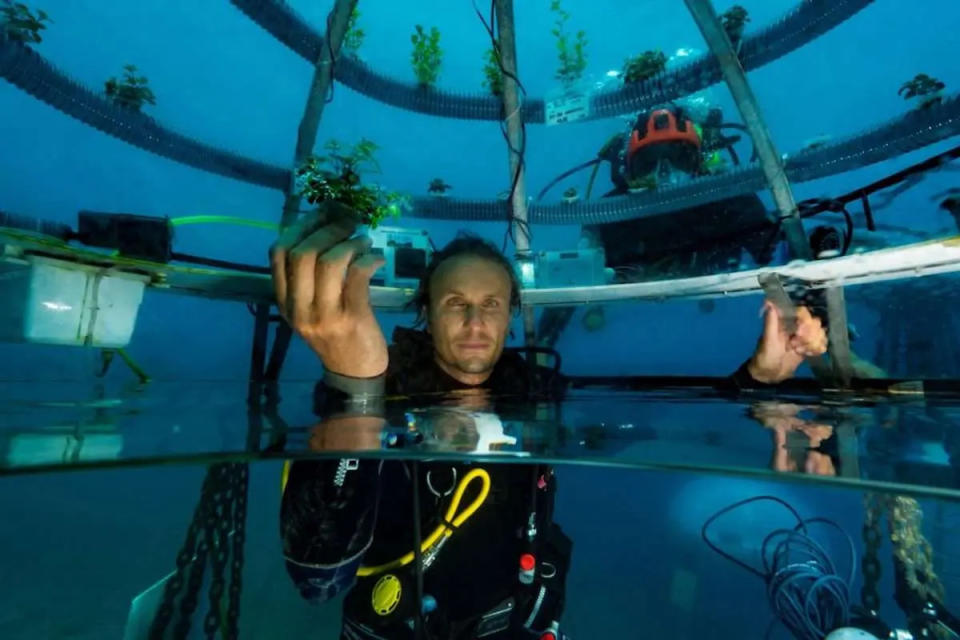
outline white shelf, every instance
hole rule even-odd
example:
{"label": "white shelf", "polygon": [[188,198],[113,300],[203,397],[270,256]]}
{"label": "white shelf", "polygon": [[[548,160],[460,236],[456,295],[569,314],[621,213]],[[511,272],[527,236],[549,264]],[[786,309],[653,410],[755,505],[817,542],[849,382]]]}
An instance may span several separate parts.
{"label": "white shelf", "polygon": [[[841,284],[851,286],[877,282],[908,279],[960,271],[960,236],[953,237],[867,252],[828,260],[794,263],[788,265],[698,277],[627,284],[549,289],[527,289],[522,292],[522,302],[536,306],[553,306],[632,301],[659,301],[682,298],[696,299],[761,294],[758,276],[773,271],[783,276],[825,285]],[[248,302],[271,302],[273,294],[269,276],[217,269],[179,265],[169,265],[113,257],[12,230],[0,229],[0,260],[18,260],[26,253],[38,253],[77,263],[80,270],[99,265],[107,271],[133,272],[148,275],[151,290],[169,293]],[[402,310],[415,293],[413,289],[372,286],[371,299],[374,308],[386,311]]]}

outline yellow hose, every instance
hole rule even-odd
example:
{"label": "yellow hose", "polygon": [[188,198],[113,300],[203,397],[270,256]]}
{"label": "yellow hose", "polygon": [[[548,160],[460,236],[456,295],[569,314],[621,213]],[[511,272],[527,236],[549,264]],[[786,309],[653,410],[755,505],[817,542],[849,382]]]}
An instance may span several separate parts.
{"label": "yellow hose", "polygon": [[[442,539],[448,538],[465,522],[475,513],[488,497],[491,485],[489,473],[485,469],[477,468],[467,473],[459,482],[445,514],[444,522],[437,526],[429,536],[422,541],[420,553],[424,554]],[[412,549],[402,556],[384,564],[373,566],[361,566],[356,574],[361,577],[373,575],[398,568],[413,562],[416,556]],[[461,513],[457,514],[459,506],[468,485],[475,479],[479,479],[482,484],[479,495]],[[288,460],[284,464],[281,476],[281,492],[285,491],[292,462]],[[449,527],[448,522],[452,524],[453,528]]]}
{"label": "yellow hose", "polygon": [[[421,553],[425,553],[443,538],[449,538],[455,531],[446,522],[452,523],[458,529],[466,520],[470,518],[483,503],[489,494],[490,486],[490,477],[486,470],[478,468],[466,474],[459,483],[445,515],[445,522],[437,526],[434,530],[421,544]],[[415,552],[411,550],[399,558],[384,564],[373,566],[361,566],[356,574],[361,577],[389,571],[409,564],[415,560]],[[455,516],[461,500],[468,485],[477,477],[481,480],[482,486],[479,494],[469,506],[461,513]]]}

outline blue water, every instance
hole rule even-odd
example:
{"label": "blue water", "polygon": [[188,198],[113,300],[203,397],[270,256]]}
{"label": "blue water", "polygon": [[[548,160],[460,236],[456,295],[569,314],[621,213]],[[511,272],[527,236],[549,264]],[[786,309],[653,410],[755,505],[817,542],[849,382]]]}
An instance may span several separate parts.
{"label": "blue water", "polygon": [[[768,492],[792,502],[804,515],[832,517],[860,544],[863,490],[769,478],[739,478],[718,474],[561,466],[557,518],[576,542],[564,624],[572,638],[762,638],[769,620],[761,582],[708,551],[699,538],[699,526],[709,513],[741,498]],[[121,638],[131,599],[172,569],[203,479],[201,460],[160,467],[148,459],[130,468],[13,475],[0,479],[0,638]],[[47,0],[37,5],[53,18],[36,50],[71,78],[95,89],[130,62],[148,77],[158,103],[143,110],[173,131],[274,165],[289,164],[313,70],[228,2],[143,1],[135,3]],[[174,216],[213,214],[275,222],[281,213],[282,193],[176,164],[99,133],[0,79],[0,209],[73,225],[80,209]],[[805,47],[748,75],[778,150],[791,153],[816,136],[842,137],[900,116],[908,108],[896,89],[920,71],[946,82],[948,96],[960,86],[956,49],[960,9],[952,0],[880,0]],[[147,292],[129,351],[154,380],[179,384],[177,395],[152,397],[135,411],[112,413],[124,432],[121,459],[177,452],[177,429],[204,420],[202,450],[220,452],[246,418],[241,400],[249,367],[252,318],[243,304]],[[583,329],[579,311],[558,343],[567,373],[583,375],[728,375],[751,353],[761,326],[759,296],[719,300],[709,315],[695,301],[610,305],[602,332]],[[318,144],[332,136],[349,144],[364,136],[378,143],[384,185],[420,196],[435,176],[453,185],[452,197],[490,199],[509,187],[506,149],[495,122],[460,121],[401,111],[338,85],[320,126]],[[868,285],[848,293],[849,317],[859,330],[853,350],[899,377],[960,378],[960,357],[949,322],[957,281],[948,275],[904,286]],[[318,610],[299,601],[279,562],[277,460],[252,464],[241,629],[243,638],[336,637],[338,603]],[[359,54],[372,68],[410,83],[409,35],[415,24],[440,27],[445,57],[438,85],[453,92],[480,93],[485,33],[469,3],[364,1],[360,6],[366,40]],[[589,75],[599,77],[645,49],[705,48],[696,26],[679,3],[565,0],[572,27],[588,33]],[[73,412],[42,414],[17,411],[15,400],[96,398],[91,349],[0,343],[0,436],[78,420]],[[623,123],[618,117],[558,127],[528,126],[526,189],[532,194],[559,172],[590,158]],[[516,3],[520,76],[530,96],[555,89],[549,3]],[[877,214],[879,221],[936,237],[954,224],[930,197],[960,184],[956,166],[946,165]],[[197,225],[177,230],[177,251],[264,265],[272,233],[243,227]],[[958,524],[955,485],[948,495],[920,500],[948,606],[959,607],[960,569],[950,542]],[[843,193],[953,146],[953,139],[850,173],[794,186],[797,200]],[[322,373],[317,357],[295,338],[281,378],[308,384]],[[542,251],[576,246],[579,226],[533,227],[533,246]],[[903,627],[903,616],[892,600],[890,550],[883,550],[882,616]],[[749,4],[753,29],[768,24],[795,4],[785,0]],[[463,223],[409,219],[401,224],[427,229],[438,247],[453,238]],[[289,4],[320,31],[330,6],[297,0]],[[724,427],[716,413],[696,407],[680,411],[684,425]],[[729,530],[724,540],[750,553],[757,551],[750,523]],[[191,381],[231,381],[222,396],[189,395]],[[718,84],[707,91],[711,101],[739,121],[728,91]],[[500,244],[505,224],[471,222],[469,228]],[[116,363],[106,380],[132,396],[129,373]],[[284,417],[297,426],[309,424],[303,393]],[[380,316],[385,333],[413,319],[404,313]],[[904,333],[898,353],[881,346],[893,326]],[[630,419],[631,405],[611,403],[609,413],[618,420]],[[662,428],[673,416],[667,412],[643,418]],[[757,513],[762,526],[778,526],[775,516]]]}

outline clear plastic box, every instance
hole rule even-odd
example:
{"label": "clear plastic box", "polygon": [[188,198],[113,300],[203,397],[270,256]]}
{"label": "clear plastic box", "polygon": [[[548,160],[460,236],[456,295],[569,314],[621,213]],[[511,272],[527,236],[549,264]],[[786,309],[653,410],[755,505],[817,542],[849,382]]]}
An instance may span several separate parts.
{"label": "clear plastic box", "polygon": [[119,272],[110,269],[37,256],[0,260],[0,341],[119,348],[127,345],[131,338],[148,277],[142,275]]}

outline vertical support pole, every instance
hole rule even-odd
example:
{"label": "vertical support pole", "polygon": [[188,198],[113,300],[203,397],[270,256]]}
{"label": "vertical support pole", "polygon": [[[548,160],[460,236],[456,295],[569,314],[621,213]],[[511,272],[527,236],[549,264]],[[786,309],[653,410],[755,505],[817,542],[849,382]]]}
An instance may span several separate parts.
{"label": "vertical support pole", "polygon": [[853,369],[844,291],[842,285],[836,285],[826,289],[825,294],[827,307],[829,345],[829,352],[834,376],[840,383],[842,387],[847,388],[853,375]]}
{"label": "vertical support pole", "polygon": [[318,127],[326,102],[326,98],[333,81],[333,61],[339,54],[350,16],[357,4],[357,0],[336,0],[328,18],[327,31],[324,36],[319,57],[315,64],[313,79],[306,103],[303,117],[300,123],[290,179],[287,189],[281,223],[282,228],[296,220],[301,200],[295,192],[296,170],[312,152],[315,145]]}
{"label": "vertical support pole", "polygon": [[270,304],[260,303],[255,306],[255,317],[253,339],[251,349],[251,360],[248,384],[247,407],[248,422],[247,443],[247,451],[259,451],[262,429],[262,406],[261,401],[267,346],[270,310]]}
{"label": "vertical support pole", "polygon": [[855,426],[844,420],[835,427],[836,431],[838,456],[840,461],[840,477],[859,479],[861,476],[859,461],[859,441]]}
{"label": "vertical support pole", "polygon": [[[281,216],[281,230],[296,221],[302,199],[296,192],[296,171],[312,152],[316,142],[317,132],[328,94],[334,79],[334,61],[338,57],[351,15],[359,0],[336,0],[327,21],[327,31],[324,36],[319,57],[315,64],[313,79],[298,132],[298,136]],[[292,330],[285,322],[278,324],[270,357],[270,376],[274,380],[278,377],[286,356],[292,335]]]}
{"label": "vertical support pole", "polygon": [[799,211],[786,176],[781,157],[773,143],[771,136],[763,120],[756,98],[751,89],[737,55],[712,5],[710,0],[685,0],[687,6],[721,68],[723,76],[751,136],[759,157],[760,163],[776,204],[787,241],[794,258],[806,260],[811,259],[811,250],[801,223]]}
{"label": "vertical support pole", "polygon": [[[513,235],[515,240],[516,256],[518,260],[530,260],[530,239],[528,233],[528,217],[525,172],[520,152],[523,139],[522,107],[517,84],[514,78],[518,77],[513,8],[512,0],[495,0],[497,25],[501,62],[505,70],[502,97],[509,149],[510,185],[516,177],[516,186],[509,204],[512,214]],[[525,305],[522,309],[526,345],[535,345],[535,332],[534,309]]]}

